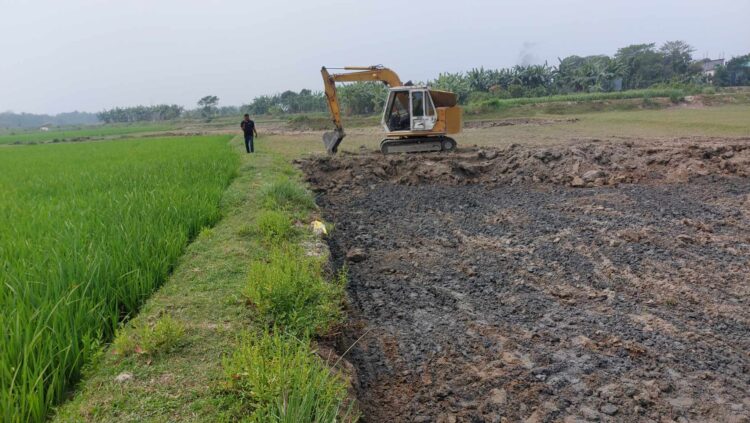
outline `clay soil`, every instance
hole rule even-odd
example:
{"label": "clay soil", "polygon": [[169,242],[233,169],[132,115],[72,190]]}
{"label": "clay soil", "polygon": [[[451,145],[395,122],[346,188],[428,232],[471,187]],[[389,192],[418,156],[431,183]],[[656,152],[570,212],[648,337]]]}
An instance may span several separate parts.
{"label": "clay soil", "polygon": [[455,154],[429,154],[386,157],[372,153],[308,159],[301,163],[327,220],[336,224],[329,241],[335,266],[348,266],[351,320],[339,345],[341,352],[362,336],[345,356],[354,366],[356,394],[366,422],[639,421],[749,421],[750,410],[750,141],[681,140],[655,147],[633,143],[587,143],[547,148],[515,146],[500,150],[465,149]]}

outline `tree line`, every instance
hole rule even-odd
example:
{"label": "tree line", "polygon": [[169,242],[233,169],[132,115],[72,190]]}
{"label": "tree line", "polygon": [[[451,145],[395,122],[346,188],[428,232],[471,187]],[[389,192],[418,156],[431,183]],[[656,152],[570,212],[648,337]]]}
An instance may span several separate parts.
{"label": "tree line", "polygon": [[104,110],[96,114],[99,120],[105,123],[124,123],[146,121],[162,121],[175,119],[180,117],[184,111],[184,107],[177,105],[172,105],[160,104],[162,105],[146,106],[124,107],[116,107],[108,110]]}
{"label": "tree line", "polygon": [[44,126],[90,125],[99,123],[97,116],[93,113],[75,111],[53,115],[44,114],[16,113],[10,111],[0,113],[0,128],[38,128]]}
{"label": "tree line", "polygon": [[[668,41],[658,47],[653,43],[631,45],[618,49],[614,55],[570,56],[558,60],[556,67],[548,64],[517,66],[499,69],[474,68],[466,72],[442,73],[435,79],[416,83],[456,93],[460,104],[468,104],[493,98],[541,97],[561,94],[607,92],[665,86],[690,86],[713,85],[717,86],[750,85],[750,54],[733,58],[717,68],[713,78],[703,72],[702,61],[693,60],[694,48],[683,41]],[[298,92],[290,90],[272,95],[262,95],[239,107],[231,106],[219,107],[219,97],[206,95],[198,101],[198,109],[185,110],[179,106],[158,105],[149,107],[117,108],[99,113],[99,118],[106,122],[131,122],[137,120],[166,120],[181,117],[209,120],[219,116],[231,116],[246,113],[253,115],[278,115],[321,112],[327,112],[327,103],[323,92],[303,89]],[[378,81],[338,85],[337,92],[343,113],[351,116],[381,112],[388,88]]]}
{"label": "tree line", "polygon": [[[750,85],[750,55],[736,57],[716,69],[715,76],[711,77],[703,72],[702,61],[693,60],[694,48],[683,41],[668,41],[658,47],[653,43],[631,45],[618,49],[614,55],[570,56],[558,60],[558,64],[554,66],[548,64],[517,66],[499,69],[474,68],[466,72],[441,73],[436,79],[417,83],[457,93],[460,105],[493,98],[541,97],[560,94],[606,92],[657,87],[675,87],[713,85],[717,86]],[[257,96],[252,102],[241,107],[241,111],[253,114],[278,114],[328,111],[324,95],[321,91],[302,90],[298,93],[290,91],[270,96]],[[336,89],[345,114],[368,114],[381,111],[387,88],[382,83],[357,83],[341,86]]]}
{"label": "tree line", "polygon": [[735,57],[726,62],[726,64],[717,68],[713,80],[715,85],[724,87],[731,86],[750,86],[750,54],[748,54],[743,56]]}

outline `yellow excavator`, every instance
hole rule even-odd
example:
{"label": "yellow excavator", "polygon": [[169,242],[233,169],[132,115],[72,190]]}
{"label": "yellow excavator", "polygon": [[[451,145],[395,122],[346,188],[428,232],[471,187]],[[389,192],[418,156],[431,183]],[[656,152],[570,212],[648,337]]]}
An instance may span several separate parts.
{"label": "yellow excavator", "polygon": [[339,145],[345,136],[341,118],[340,106],[336,94],[336,82],[381,81],[389,87],[389,94],[386,101],[381,123],[386,132],[386,138],[380,142],[381,153],[449,151],[456,149],[456,141],[446,135],[459,133],[462,126],[462,116],[461,109],[457,104],[457,95],[450,92],[431,89],[427,87],[403,84],[395,72],[382,66],[371,66],[367,67],[344,67],[345,73],[330,74],[325,66],[321,69],[326,97],[335,127],[334,131],[325,133],[322,138],[328,154],[336,153]]}

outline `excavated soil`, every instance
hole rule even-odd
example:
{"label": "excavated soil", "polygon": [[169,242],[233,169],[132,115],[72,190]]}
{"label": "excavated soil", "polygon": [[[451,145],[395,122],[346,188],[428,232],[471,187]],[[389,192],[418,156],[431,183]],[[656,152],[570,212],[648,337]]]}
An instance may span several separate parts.
{"label": "excavated soil", "polygon": [[329,242],[335,264],[348,266],[351,321],[339,345],[340,353],[361,337],[346,355],[355,368],[355,388],[366,422],[640,421],[750,421],[750,140],[695,140],[656,147],[636,144],[592,143],[542,149],[513,146],[504,150],[466,150],[453,154],[386,156],[370,154],[312,158],[301,163],[327,219],[336,225]]}

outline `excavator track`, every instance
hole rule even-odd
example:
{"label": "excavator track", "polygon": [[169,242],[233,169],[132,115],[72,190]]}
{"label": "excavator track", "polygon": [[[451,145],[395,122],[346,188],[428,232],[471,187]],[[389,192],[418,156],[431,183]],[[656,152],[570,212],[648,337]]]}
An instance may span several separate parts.
{"label": "excavator track", "polygon": [[381,141],[380,146],[382,154],[405,153],[426,152],[449,151],[455,150],[457,144],[455,140],[449,137],[423,137],[421,138],[393,139],[387,138]]}

